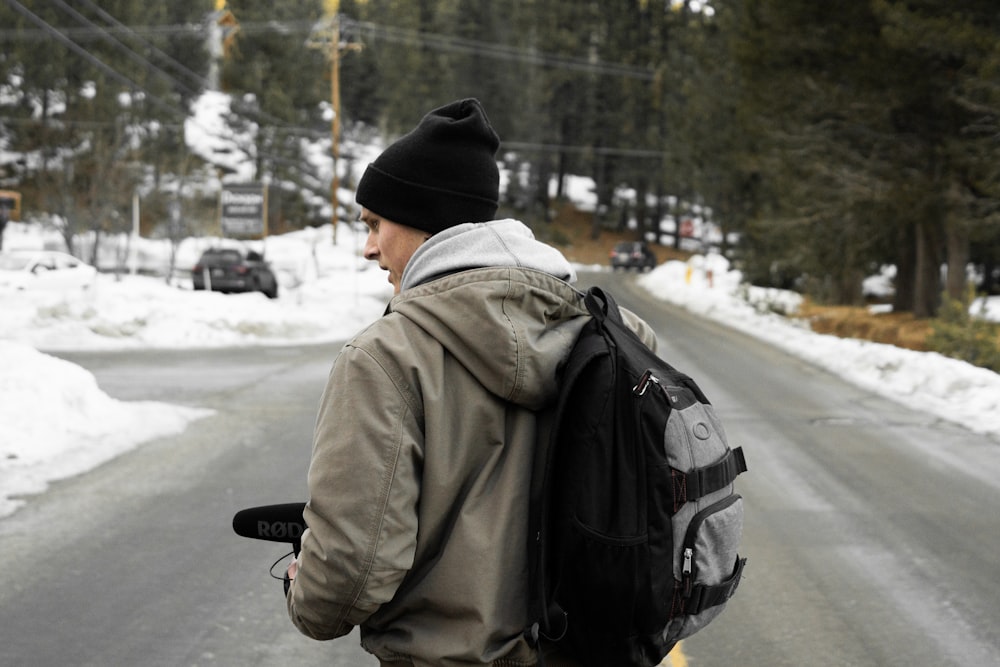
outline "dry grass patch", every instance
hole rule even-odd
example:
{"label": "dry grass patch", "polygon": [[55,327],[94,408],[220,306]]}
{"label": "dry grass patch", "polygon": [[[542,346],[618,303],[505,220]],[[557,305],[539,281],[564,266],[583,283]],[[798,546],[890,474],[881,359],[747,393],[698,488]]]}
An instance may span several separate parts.
{"label": "dry grass patch", "polygon": [[[604,229],[600,230],[597,240],[591,238],[593,213],[578,210],[569,202],[557,205],[553,222],[535,231],[541,239],[557,248],[571,261],[587,265],[592,264],[609,265],[609,253],[616,243],[623,241],[635,241],[640,239],[636,231],[621,232]],[[689,258],[691,253],[677,251],[672,248],[649,244],[659,263],[674,259],[685,261]]]}
{"label": "dry grass patch", "polygon": [[932,330],[931,321],[924,319],[918,319],[909,313],[874,313],[865,307],[837,306],[822,306],[805,299],[796,316],[809,320],[812,330],[820,333],[831,334],[846,338],[854,338],[895,345],[899,347],[920,351],[928,350],[926,340]]}

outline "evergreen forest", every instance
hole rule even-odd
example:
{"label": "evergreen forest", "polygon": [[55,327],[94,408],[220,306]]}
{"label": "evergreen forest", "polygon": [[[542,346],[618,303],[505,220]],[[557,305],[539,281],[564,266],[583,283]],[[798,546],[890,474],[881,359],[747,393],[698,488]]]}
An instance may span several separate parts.
{"label": "evergreen forest", "polygon": [[[464,0],[170,0],[2,0],[0,9],[0,189],[20,191],[24,216],[59,216],[68,238],[84,229],[108,234],[130,228],[132,197],[143,196],[143,234],[200,233],[216,214],[218,182],[227,172],[191,152],[185,137],[192,103],[209,90],[231,97],[229,125],[248,130],[255,177],[273,184],[269,204],[275,231],[328,223],[315,203],[329,196],[331,179],[306,158],[311,153],[331,154],[331,135],[344,138],[338,173],[360,174],[349,147],[405,133],[429,109],[463,96],[480,98],[503,141],[500,158],[513,175],[502,208],[536,228],[547,223],[568,174],[593,178],[598,200],[594,231],[635,219],[642,234],[680,206],[702,206],[733,243],[722,248],[755,284],[797,288],[827,303],[852,304],[862,300],[861,280],[885,264],[896,266],[894,309],[929,318],[950,298],[962,299],[972,276],[980,290],[997,290],[1000,261],[1000,5],[994,0]],[[615,194],[625,187],[637,194],[628,206]]]}

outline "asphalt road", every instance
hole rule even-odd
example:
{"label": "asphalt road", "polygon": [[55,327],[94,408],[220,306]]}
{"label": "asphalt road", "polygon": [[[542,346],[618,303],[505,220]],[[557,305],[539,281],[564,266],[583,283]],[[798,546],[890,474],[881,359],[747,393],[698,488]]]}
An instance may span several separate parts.
{"label": "asphalt road", "polygon": [[318,398],[339,346],[63,355],[94,372],[102,389],[114,397],[131,400],[156,400],[214,408],[217,415],[195,422],[183,435],[152,442],[85,475],[58,483],[0,525],[0,666],[251,666],[308,665],[342,667],[379,664],[360,648],[357,635],[336,642],[316,642],[299,634],[286,617],[281,583],[269,577],[269,566],[288,550],[282,545],[237,537],[230,526],[234,512],[247,506],[305,500],[305,481]]}
{"label": "asphalt road", "polygon": [[742,587],[716,622],[681,645],[683,655],[691,666],[957,666],[1000,665],[1000,578],[997,564],[1000,538],[1000,442],[939,421],[923,412],[877,397],[751,337],[715,325],[677,309],[664,309],[627,281],[603,273],[596,279],[614,286],[620,304],[642,313],[659,334],[661,356],[697,380],[723,419],[731,445],[743,445],[750,470],[736,482],[746,501],[745,554],[749,559]]}
{"label": "asphalt road", "polygon": [[[612,287],[621,304],[642,314],[659,334],[661,355],[696,378],[719,411],[732,443],[744,446],[751,470],[736,482],[748,505],[744,553],[749,560],[743,585],[718,622],[682,644],[672,664],[776,666],[829,665],[989,665],[1000,656],[1000,591],[996,555],[1000,550],[1000,443],[874,396],[752,338],[658,303],[631,285],[631,276],[603,274],[581,277]],[[182,435],[151,442],[89,473],[54,485],[0,525],[0,665],[376,665],[359,647],[356,636],[323,644],[301,637],[285,617],[280,583],[267,576],[268,566],[283,554],[282,546],[235,537],[230,528],[232,513],[246,506],[304,499],[311,434],[319,394],[338,345],[206,351],[61,354],[92,371],[105,392],[126,400],[157,400],[214,408],[218,414],[197,422]]]}

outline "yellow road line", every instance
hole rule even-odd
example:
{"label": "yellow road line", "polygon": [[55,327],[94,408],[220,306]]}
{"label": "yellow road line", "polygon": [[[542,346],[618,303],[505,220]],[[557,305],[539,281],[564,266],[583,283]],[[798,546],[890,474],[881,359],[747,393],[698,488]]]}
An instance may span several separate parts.
{"label": "yellow road line", "polygon": [[688,662],[686,657],[683,652],[682,641],[676,645],[660,664],[660,667],[688,667]]}

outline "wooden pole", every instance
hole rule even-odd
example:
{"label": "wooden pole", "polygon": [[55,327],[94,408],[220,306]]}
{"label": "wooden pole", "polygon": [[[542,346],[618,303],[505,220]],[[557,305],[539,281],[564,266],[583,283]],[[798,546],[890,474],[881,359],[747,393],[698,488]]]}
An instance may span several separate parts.
{"label": "wooden pole", "polygon": [[331,184],[331,199],[332,213],[331,218],[333,243],[336,244],[337,238],[339,198],[338,194],[339,186],[339,155],[340,121],[341,110],[340,105],[339,74],[340,31],[339,26],[339,18],[334,16],[331,28],[330,60],[331,66],[331,102],[333,109],[333,117],[331,125],[332,139],[331,148],[333,167],[333,174]]}

